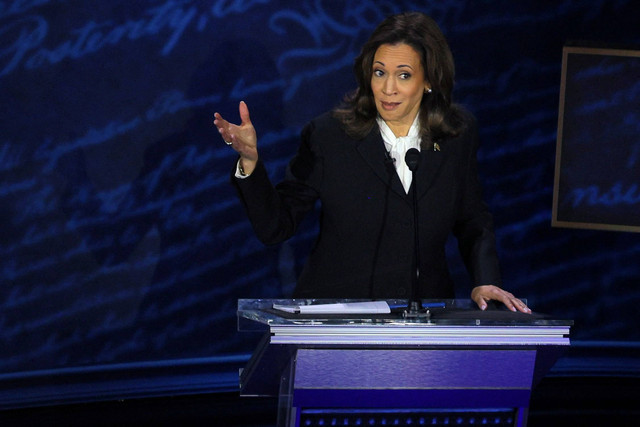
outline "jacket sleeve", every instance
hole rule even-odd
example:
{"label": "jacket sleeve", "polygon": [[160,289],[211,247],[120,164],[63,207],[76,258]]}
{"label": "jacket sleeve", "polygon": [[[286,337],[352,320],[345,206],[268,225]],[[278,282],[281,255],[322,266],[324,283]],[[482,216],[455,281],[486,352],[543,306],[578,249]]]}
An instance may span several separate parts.
{"label": "jacket sleeve", "polygon": [[299,224],[307,213],[312,210],[319,197],[319,183],[321,179],[321,168],[322,162],[319,149],[313,145],[314,129],[313,124],[309,123],[303,130],[301,136],[301,144],[296,155],[290,162],[287,168],[285,179],[274,187],[263,162],[259,160],[253,173],[247,178],[241,179],[235,178],[235,166],[231,179],[236,189],[258,239],[265,244],[277,244],[289,239],[295,232]]}
{"label": "jacket sleeve", "polygon": [[453,230],[453,234],[457,237],[459,249],[463,260],[475,286],[491,284],[496,285],[501,285],[501,276],[495,238],[492,216],[482,198],[482,190],[477,171],[477,158],[478,140],[475,119],[471,119],[468,129],[470,144],[465,161],[465,169],[463,177],[464,185],[460,204]]}

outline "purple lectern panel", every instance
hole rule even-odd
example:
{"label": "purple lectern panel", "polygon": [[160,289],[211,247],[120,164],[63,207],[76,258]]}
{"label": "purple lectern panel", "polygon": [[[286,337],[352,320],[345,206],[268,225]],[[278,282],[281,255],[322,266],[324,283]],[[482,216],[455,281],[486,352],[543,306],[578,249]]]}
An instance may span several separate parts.
{"label": "purple lectern panel", "polygon": [[300,349],[297,354],[294,384],[294,405],[301,407],[344,407],[368,405],[375,407],[445,407],[449,408],[470,407],[526,407],[529,401],[536,355],[534,350],[353,350],[326,349]]}
{"label": "purple lectern panel", "polygon": [[531,388],[532,384],[533,368],[535,364],[535,350],[369,350],[306,349],[297,351],[295,388],[350,388],[444,388],[448,389],[461,388]]}

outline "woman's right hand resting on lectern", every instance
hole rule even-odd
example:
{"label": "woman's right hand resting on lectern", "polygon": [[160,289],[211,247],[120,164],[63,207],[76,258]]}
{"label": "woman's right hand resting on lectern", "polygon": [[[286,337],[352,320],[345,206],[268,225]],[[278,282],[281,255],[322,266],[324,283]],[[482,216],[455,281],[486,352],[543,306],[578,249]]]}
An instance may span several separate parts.
{"label": "woman's right hand resting on lectern", "polygon": [[255,129],[252,124],[250,118],[249,110],[245,102],[241,101],[239,105],[239,112],[241,120],[240,125],[233,124],[224,119],[218,112],[214,113],[214,123],[226,144],[232,147],[240,156],[240,166],[246,175],[250,175],[253,171],[258,160],[257,143],[257,138]]}

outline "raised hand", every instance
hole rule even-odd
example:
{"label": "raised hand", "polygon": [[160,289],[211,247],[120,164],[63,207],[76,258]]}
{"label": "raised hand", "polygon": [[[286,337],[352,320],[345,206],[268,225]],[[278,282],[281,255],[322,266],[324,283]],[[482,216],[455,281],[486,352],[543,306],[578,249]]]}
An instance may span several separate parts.
{"label": "raised hand", "polygon": [[239,105],[239,111],[241,122],[239,125],[233,124],[224,119],[218,112],[214,113],[214,123],[226,144],[232,147],[240,156],[240,160],[245,173],[250,174],[253,170],[258,159],[257,142],[257,137],[256,132],[251,122],[248,106],[242,100]]}

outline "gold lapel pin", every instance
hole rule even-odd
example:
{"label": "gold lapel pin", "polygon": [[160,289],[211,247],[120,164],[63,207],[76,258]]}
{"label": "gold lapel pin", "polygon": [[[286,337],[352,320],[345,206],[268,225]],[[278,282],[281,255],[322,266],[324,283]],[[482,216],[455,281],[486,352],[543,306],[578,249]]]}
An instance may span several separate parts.
{"label": "gold lapel pin", "polygon": [[438,151],[438,152],[440,151],[440,147],[438,143],[437,142],[433,144],[433,151]]}

